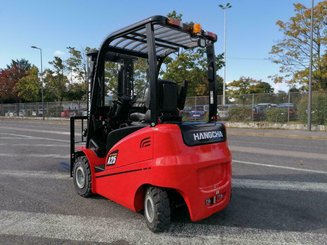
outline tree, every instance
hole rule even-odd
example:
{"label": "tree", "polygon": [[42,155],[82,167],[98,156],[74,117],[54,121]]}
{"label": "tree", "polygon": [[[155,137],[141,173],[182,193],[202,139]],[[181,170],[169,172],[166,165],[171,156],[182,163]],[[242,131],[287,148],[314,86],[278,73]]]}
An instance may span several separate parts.
{"label": "tree", "polygon": [[0,70],[0,100],[1,102],[10,101],[16,101],[17,97],[16,93],[14,92],[15,82],[10,77],[10,73],[11,73],[10,69],[3,69],[5,70]]}
{"label": "tree", "polygon": [[26,75],[27,71],[31,68],[31,65],[28,60],[24,59],[19,59],[21,60],[12,60],[10,65],[7,65],[7,69],[11,70],[11,78],[17,83],[19,79]]}
{"label": "tree", "polygon": [[25,101],[37,101],[40,97],[40,81],[38,77],[38,70],[36,66],[32,66],[27,72],[27,74],[18,81],[16,85],[16,90],[20,98]]}
{"label": "tree", "polygon": [[66,98],[71,101],[72,100],[79,101],[81,100],[86,101],[87,92],[86,94],[87,88],[87,83],[72,83],[74,84],[70,84],[69,89],[65,95]]}
{"label": "tree", "polygon": [[240,99],[243,105],[249,97],[245,95],[253,94],[266,93],[272,93],[273,89],[270,84],[261,80],[257,80],[249,77],[242,77],[238,80],[235,80],[227,85],[227,96],[230,98],[236,99]]}
{"label": "tree", "polygon": [[184,15],[180,14],[179,14],[174,10],[166,15],[168,16],[166,17],[176,19],[182,21],[182,16]]}
{"label": "tree", "polygon": [[81,51],[73,47],[67,47],[67,48],[69,52],[70,56],[65,62],[68,70],[69,68],[70,78],[71,78],[70,82],[87,82],[87,65],[86,56],[85,54],[91,49],[88,47]]}
{"label": "tree", "polygon": [[[304,85],[308,85],[308,83],[310,48],[310,41],[311,9],[299,3],[294,4],[295,15],[287,22],[279,20],[276,23],[280,30],[284,33],[284,38],[273,46],[270,53],[272,56],[272,61],[280,66],[280,72],[285,75],[282,77],[278,75],[273,76],[274,82],[285,82],[291,85],[298,83]],[[326,50],[327,40],[327,1],[321,1],[314,8],[313,37],[313,85],[314,89],[327,90],[327,54]]]}
{"label": "tree", "polygon": [[67,47],[68,51],[69,51],[70,57],[64,62],[68,71],[69,86],[67,96],[67,100],[86,100],[88,86],[87,69],[87,61],[86,54],[92,49],[88,47],[81,50],[77,50],[76,48],[72,47]]}
{"label": "tree", "polygon": [[274,92],[274,90],[269,83],[265,82],[264,82],[261,80],[254,80],[253,78],[253,82],[254,84],[250,86],[250,92],[251,94],[258,93],[269,93],[269,94]]}
{"label": "tree", "polygon": [[29,69],[30,69],[31,65],[28,61],[24,59],[19,59],[21,60],[12,60],[10,65],[7,65],[6,69],[0,70],[0,100],[2,101],[15,102],[19,101],[19,99],[16,88],[16,85],[21,78],[25,76]]}
{"label": "tree", "polygon": [[65,69],[65,65],[63,61],[60,57],[55,56],[53,61],[48,62],[53,66],[53,70],[47,69],[45,72],[45,76],[44,80],[45,84],[45,96],[47,100],[54,100],[62,102],[64,98],[66,95],[67,90],[67,86],[69,82],[67,78],[64,74]]}

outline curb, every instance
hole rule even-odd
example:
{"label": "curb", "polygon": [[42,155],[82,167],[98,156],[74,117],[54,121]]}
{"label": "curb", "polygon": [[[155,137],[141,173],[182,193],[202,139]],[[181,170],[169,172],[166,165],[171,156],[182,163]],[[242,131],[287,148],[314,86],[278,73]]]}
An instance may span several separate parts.
{"label": "curb", "polygon": [[[240,128],[261,129],[270,129],[291,130],[296,130],[307,131],[307,125],[305,124],[285,124],[279,123],[259,122],[250,122],[246,123],[240,122],[224,122],[224,123],[227,127],[234,128]],[[327,125],[312,125],[312,131],[323,132],[327,132]]]}
{"label": "curb", "polygon": [[281,138],[295,139],[314,140],[327,140],[327,134],[326,136],[308,135],[287,134],[282,134],[267,132],[243,132],[245,131],[240,132],[236,132],[231,130],[232,128],[228,128],[231,129],[226,131],[228,135],[237,136],[243,136],[258,137],[262,137]]}

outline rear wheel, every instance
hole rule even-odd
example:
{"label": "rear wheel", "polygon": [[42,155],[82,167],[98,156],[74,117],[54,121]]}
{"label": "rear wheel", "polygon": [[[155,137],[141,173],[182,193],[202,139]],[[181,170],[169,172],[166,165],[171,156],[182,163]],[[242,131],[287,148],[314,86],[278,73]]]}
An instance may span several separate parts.
{"label": "rear wheel", "polygon": [[170,223],[171,213],[170,204],[167,192],[162,189],[154,187],[148,188],[145,196],[144,205],[144,214],[146,221],[147,225],[151,231],[156,232],[160,232],[165,230],[169,228]]}
{"label": "rear wheel", "polygon": [[84,197],[88,197],[92,195],[91,188],[91,173],[88,161],[86,157],[82,156],[83,157],[78,157],[75,162],[73,172],[73,177],[74,185],[76,190],[79,195]]}

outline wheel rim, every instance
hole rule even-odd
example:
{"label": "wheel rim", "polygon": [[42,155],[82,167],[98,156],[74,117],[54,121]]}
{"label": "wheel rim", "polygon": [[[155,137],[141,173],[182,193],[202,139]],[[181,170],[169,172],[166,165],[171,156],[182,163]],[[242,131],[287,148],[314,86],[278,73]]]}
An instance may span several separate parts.
{"label": "wheel rim", "polygon": [[148,196],[147,196],[145,200],[145,213],[147,220],[151,223],[153,222],[154,218],[154,204],[152,199]]}
{"label": "wheel rim", "polygon": [[85,186],[85,175],[84,170],[80,165],[76,170],[76,176],[75,178],[77,186],[81,189]]}

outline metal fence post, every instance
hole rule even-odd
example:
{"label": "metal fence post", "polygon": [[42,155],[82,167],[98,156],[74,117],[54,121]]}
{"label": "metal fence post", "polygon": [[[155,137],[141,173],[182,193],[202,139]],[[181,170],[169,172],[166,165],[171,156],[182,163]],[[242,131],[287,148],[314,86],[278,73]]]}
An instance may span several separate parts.
{"label": "metal fence post", "polygon": [[252,110],[251,113],[252,121],[254,121],[254,94],[252,94],[252,108],[251,106]]}
{"label": "metal fence post", "polygon": [[291,93],[292,92],[288,91],[288,107],[287,105],[288,111],[288,124],[290,121],[290,104],[291,98],[290,100],[291,94]]}

